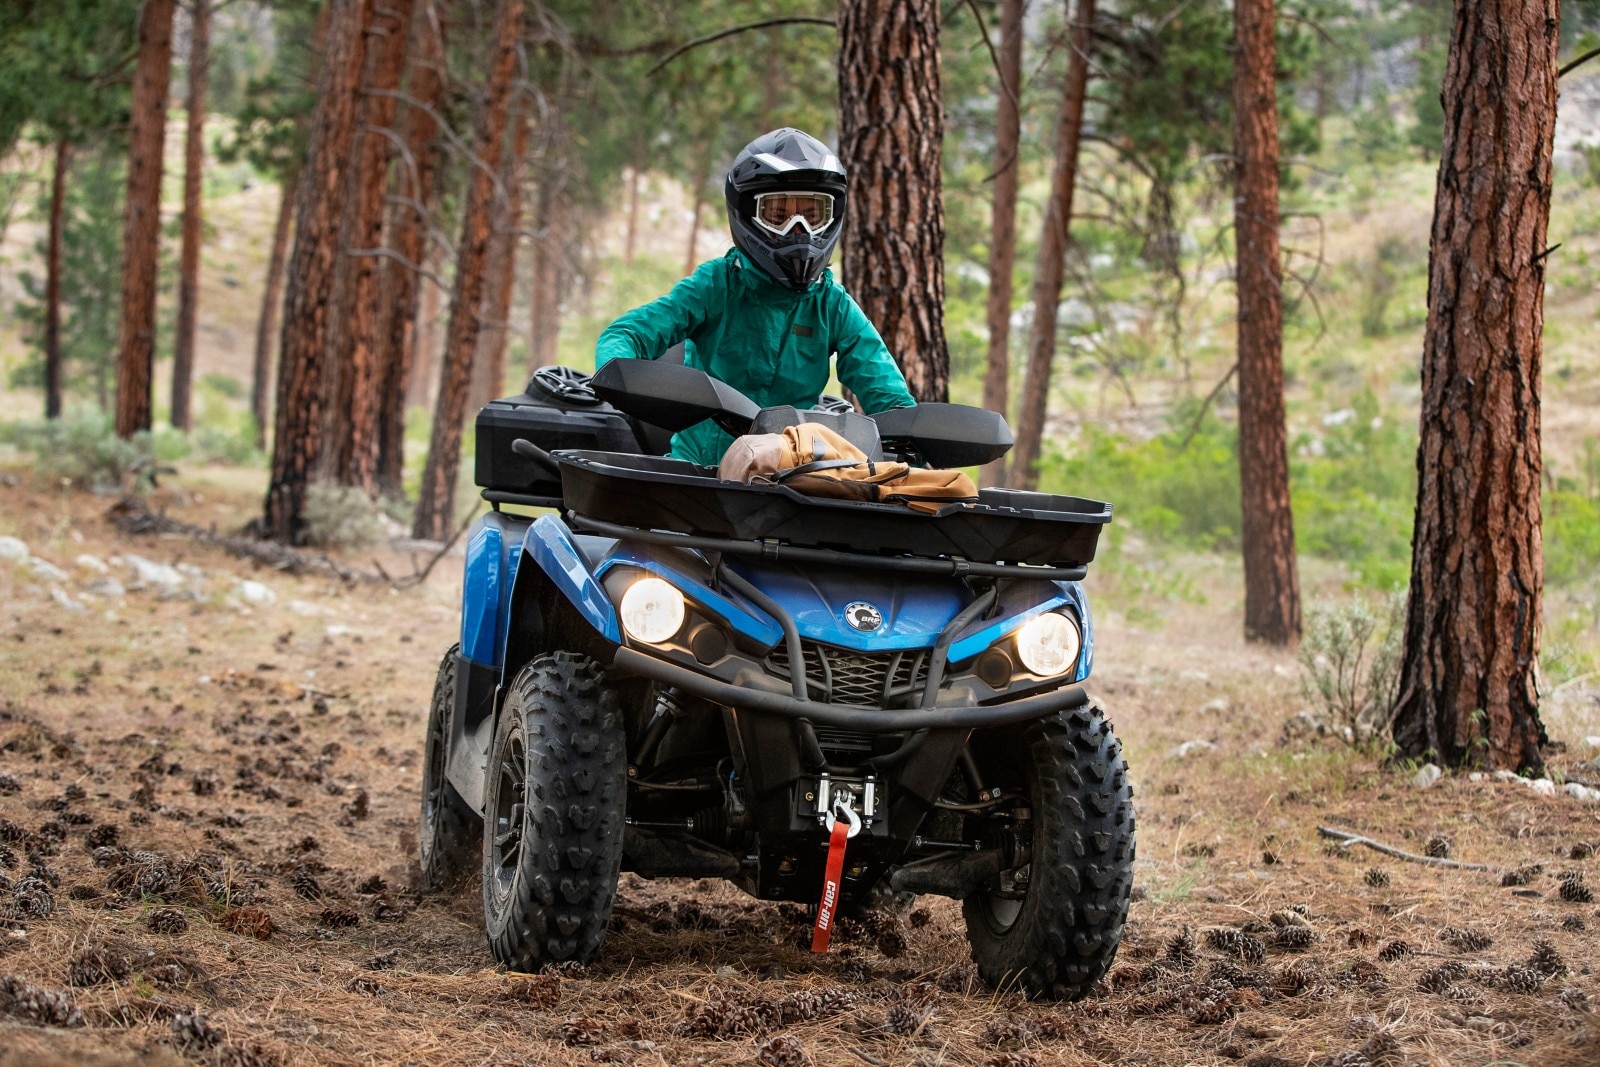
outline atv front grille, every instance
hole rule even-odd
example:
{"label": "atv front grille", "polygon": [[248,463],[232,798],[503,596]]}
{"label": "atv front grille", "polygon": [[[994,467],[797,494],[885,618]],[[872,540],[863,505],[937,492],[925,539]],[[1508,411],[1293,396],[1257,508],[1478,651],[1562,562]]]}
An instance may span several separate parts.
{"label": "atv front grille", "polygon": [[[813,699],[840,704],[877,708],[898,708],[914,704],[921,694],[927,675],[927,650],[880,653],[863,653],[809,641],[801,641],[808,691]],[[766,659],[768,670],[785,679],[792,676],[787,646],[781,643]]]}

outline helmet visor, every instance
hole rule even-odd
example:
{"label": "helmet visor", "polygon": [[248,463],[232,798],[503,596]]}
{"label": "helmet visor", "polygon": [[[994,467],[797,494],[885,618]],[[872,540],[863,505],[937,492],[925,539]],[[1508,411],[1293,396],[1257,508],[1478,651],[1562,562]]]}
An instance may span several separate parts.
{"label": "helmet visor", "polygon": [[755,199],[755,220],[761,227],[774,234],[781,236],[789,234],[796,225],[803,227],[807,234],[814,237],[826,231],[834,222],[834,197],[829,193],[809,191],[781,191],[758,194]]}

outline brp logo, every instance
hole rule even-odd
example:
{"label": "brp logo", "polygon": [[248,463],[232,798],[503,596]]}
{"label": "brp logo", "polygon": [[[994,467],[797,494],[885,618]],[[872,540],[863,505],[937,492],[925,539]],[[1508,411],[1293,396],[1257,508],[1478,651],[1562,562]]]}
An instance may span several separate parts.
{"label": "brp logo", "polygon": [[870,633],[879,629],[883,624],[883,617],[881,611],[871,604],[864,602],[853,602],[844,608],[844,617],[848,624],[859,631]]}

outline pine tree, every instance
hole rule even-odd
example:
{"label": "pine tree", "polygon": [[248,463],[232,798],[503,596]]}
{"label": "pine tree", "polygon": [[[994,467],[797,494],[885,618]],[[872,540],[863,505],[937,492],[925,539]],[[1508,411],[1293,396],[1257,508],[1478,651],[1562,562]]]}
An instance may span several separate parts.
{"label": "pine tree", "polygon": [[1274,0],[1235,0],[1235,222],[1238,304],[1239,457],[1241,477],[1242,544],[1245,584],[1245,639],[1283,646],[1298,643],[1301,625],[1299,591],[1289,490],[1282,361],[1283,327],[1282,271],[1278,231],[1279,157],[1275,12]]}
{"label": "pine tree", "polygon": [[439,393],[413,529],[416,537],[442,540],[448,537],[454,520],[454,498],[471,367],[481,326],[480,314],[487,285],[485,269],[494,213],[502,208],[495,193],[495,173],[501,159],[522,19],[522,0],[498,0],[492,39],[494,46],[476,140],[476,165],[472,167],[458,247],[449,330],[447,336]]}
{"label": "pine tree", "polygon": [[1065,271],[1065,257],[1069,240],[1095,13],[1095,0],[1078,0],[1071,36],[1071,51],[1056,130],[1056,151],[1050,196],[1041,234],[1032,295],[1034,312],[1029,342],[1029,351],[1009,480],[1012,487],[1031,490],[1038,484],[1037,463],[1041,450],[1056,343],[1057,310]]}
{"label": "pine tree", "polygon": [[202,195],[207,82],[209,62],[210,0],[190,0],[191,40],[187,77],[184,195],[179,272],[177,325],[175,335],[170,422],[175,428],[186,431],[191,428],[191,399],[194,364],[199,292],[198,279],[202,230]]}
{"label": "pine tree", "polygon": [[1412,565],[1394,738],[1399,754],[1441,762],[1534,771],[1542,766],[1537,678],[1542,614],[1540,395],[1544,290],[1557,93],[1557,0],[1486,0],[1457,6],[1444,82],[1444,133],[1432,228]]}
{"label": "pine tree", "polygon": [[265,503],[262,531],[275,540],[294,543],[302,537],[307,492],[324,450],[325,382],[334,317],[333,290],[340,257],[340,221],[345,210],[348,172],[354,144],[359,84],[375,0],[331,0],[327,44],[297,206],[297,222],[286,296],[278,381],[271,478]]}
{"label": "pine tree", "polygon": [[439,127],[435,117],[444,100],[445,31],[448,0],[416,0],[408,62],[407,105],[404,130],[406,151],[394,177],[394,202],[388,223],[389,246],[394,255],[383,264],[382,299],[378,331],[378,444],[377,481],[382,492],[395,498],[402,495],[405,419],[408,396],[431,368],[413,367],[413,355],[418,347],[420,294],[423,286],[434,288],[419,272],[426,260],[427,224],[438,200]]}
{"label": "pine tree", "polygon": [[140,16],[138,55],[132,95],[125,214],[115,429],[120,438],[151,429],[156,302],[160,229],[160,202],[163,150],[172,46],[172,25],[176,0],[146,0]]}
{"label": "pine tree", "polygon": [[384,244],[385,195],[389,182],[389,165],[392,149],[389,132],[396,110],[395,93],[403,73],[411,8],[404,4],[384,5],[374,16],[374,41],[368,52],[360,124],[351,179],[352,194],[344,231],[346,283],[342,294],[346,310],[338,325],[336,373],[332,398],[331,476],[335,482],[376,494],[381,373],[378,346],[382,315],[382,261],[377,253]]}
{"label": "pine tree", "polygon": [[846,284],[901,365],[913,395],[921,401],[944,401],[948,398],[949,354],[944,332],[944,220],[942,196],[941,147],[944,127],[939,44],[941,16],[940,0],[842,0],[838,13],[838,74],[841,159],[851,177],[851,204],[841,246],[841,268]]}

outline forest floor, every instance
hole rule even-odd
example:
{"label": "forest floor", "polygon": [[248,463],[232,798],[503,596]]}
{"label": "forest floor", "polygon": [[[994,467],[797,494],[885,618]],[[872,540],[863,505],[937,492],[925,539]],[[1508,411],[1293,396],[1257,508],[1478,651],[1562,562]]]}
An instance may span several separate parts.
{"label": "forest floor", "polygon": [[[957,903],[923,897],[907,917],[842,927],[833,954],[810,956],[798,908],[759,902],[712,883],[624,879],[604,956],[594,965],[541,976],[506,975],[490,964],[474,888],[446,897],[419,895],[413,882],[424,715],[437,658],[455,637],[459,561],[449,558],[412,589],[272,572],[184,538],[120,535],[107,514],[114,499],[62,490],[14,464],[0,476],[0,536],[21,539],[31,555],[0,563],[0,1066],[63,1063],[503,1064],[1246,1064],[1252,1067],[1481,1064],[1594,1065],[1600,1056],[1600,979],[1590,963],[1600,916],[1582,879],[1600,883],[1600,806],[1487,777],[1450,776],[1423,792],[1410,772],[1284,724],[1305,708],[1293,655],[1244,646],[1227,577],[1208,606],[1180,604],[1134,615],[1101,598],[1094,691],[1108,706],[1132,764],[1140,842],[1134,901],[1120,955],[1104,986],[1077,1005],[1036,1004],[976,982]],[[1556,781],[1599,783],[1600,688],[1578,680],[1547,704]],[[236,529],[258,504],[260,472],[193,470],[154,503],[199,526]],[[1440,837],[1458,860],[1492,865],[1492,872],[1441,869],[1326,844],[1318,825],[1345,827],[1417,853]],[[346,565],[408,575],[427,554],[390,548],[347,556]]]}

